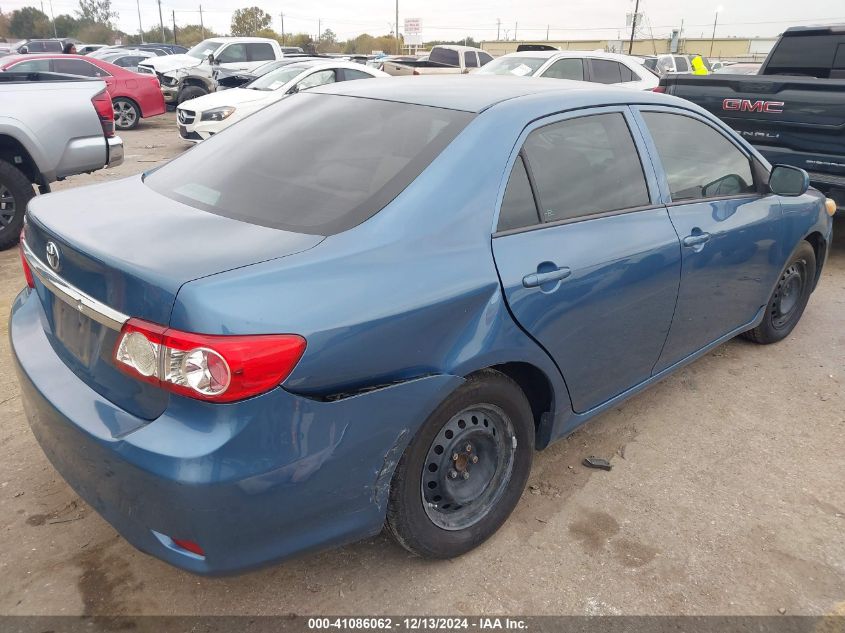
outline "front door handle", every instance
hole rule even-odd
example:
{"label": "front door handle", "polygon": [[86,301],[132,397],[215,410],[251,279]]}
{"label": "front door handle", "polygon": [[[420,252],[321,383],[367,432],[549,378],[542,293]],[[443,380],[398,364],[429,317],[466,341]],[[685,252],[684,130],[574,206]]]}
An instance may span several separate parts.
{"label": "front door handle", "polygon": [[537,287],[550,282],[562,280],[570,276],[571,274],[571,269],[567,267],[562,267],[548,272],[539,272],[529,274],[523,277],[522,284],[527,288]]}
{"label": "front door handle", "polygon": [[683,238],[682,242],[685,247],[692,247],[702,245],[709,241],[711,238],[711,234],[703,232],[701,233],[695,233],[687,236]]}

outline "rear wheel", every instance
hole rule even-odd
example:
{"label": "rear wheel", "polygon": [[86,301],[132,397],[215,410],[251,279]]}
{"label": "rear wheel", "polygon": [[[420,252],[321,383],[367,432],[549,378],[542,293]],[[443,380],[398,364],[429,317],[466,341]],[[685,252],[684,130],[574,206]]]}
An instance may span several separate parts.
{"label": "rear wheel", "polygon": [[418,555],[433,558],[450,558],[469,551],[490,537],[504,522],[514,509],[523,491],[530,471],[534,447],[534,429],[532,413],[525,395],[515,382],[499,372],[485,370],[470,377],[432,413],[402,457],[392,480],[386,525],[389,531],[403,547]]}
{"label": "rear wheel", "polygon": [[791,256],[781,275],[769,301],[763,320],[758,326],[743,335],[757,344],[770,344],[784,339],[796,326],[802,315],[810,296],[816,272],[816,260],[814,250],[808,242],[802,241]]}
{"label": "rear wheel", "polygon": [[114,119],[115,125],[117,129],[122,131],[134,129],[138,124],[141,117],[141,113],[139,107],[131,100],[124,98],[113,98]]}
{"label": "rear wheel", "polygon": [[26,176],[18,169],[9,163],[0,160],[0,250],[9,248],[17,243],[22,228],[26,205],[35,195],[33,187]]}

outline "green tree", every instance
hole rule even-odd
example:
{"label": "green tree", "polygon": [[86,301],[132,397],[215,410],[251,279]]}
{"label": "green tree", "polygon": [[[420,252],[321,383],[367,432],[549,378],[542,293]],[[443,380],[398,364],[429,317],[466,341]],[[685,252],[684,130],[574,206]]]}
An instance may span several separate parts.
{"label": "green tree", "polygon": [[9,27],[10,35],[19,38],[39,38],[52,36],[52,29],[49,19],[46,14],[33,7],[24,7],[11,13]]}
{"label": "green tree", "polygon": [[236,36],[251,36],[262,30],[270,27],[272,22],[272,16],[257,6],[253,6],[242,9],[238,9],[234,11],[231,23],[231,35]]}
{"label": "green tree", "polygon": [[[177,38],[179,45],[185,46],[190,48],[207,38],[217,37],[219,35],[207,28],[204,29],[204,37],[203,34],[203,28],[198,24],[190,24],[183,26],[177,26]],[[160,30],[155,37],[160,38]]]}
{"label": "green tree", "polygon": [[112,9],[111,0],[79,0],[79,8],[77,11],[77,16],[81,22],[100,24],[111,26],[112,20],[118,18],[118,13]]}
{"label": "green tree", "polygon": [[285,40],[287,46],[297,46],[302,48],[306,52],[310,53],[315,51],[315,43],[311,35],[304,33],[300,33],[296,34],[286,35]]}
{"label": "green tree", "polygon": [[72,16],[67,14],[62,14],[55,17],[55,24],[57,36],[62,38],[77,37],[79,29],[81,28],[80,22]]}
{"label": "green tree", "polygon": [[115,38],[115,32],[109,24],[105,23],[92,23],[83,21],[76,33],[75,37],[85,43],[91,43],[112,44]]}
{"label": "green tree", "polygon": [[0,40],[6,40],[11,36],[10,29],[10,19],[8,15],[1,12],[0,10]]}

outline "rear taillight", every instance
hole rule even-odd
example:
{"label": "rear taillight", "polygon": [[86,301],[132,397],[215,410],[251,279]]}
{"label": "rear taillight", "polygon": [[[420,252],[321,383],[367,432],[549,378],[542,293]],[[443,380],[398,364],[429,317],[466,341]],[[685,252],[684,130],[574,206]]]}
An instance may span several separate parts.
{"label": "rear taillight", "polygon": [[26,282],[29,288],[33,288],[35,287],[33,275],[31,268],[26,258],[23,247],[24,247],[25,229],[21,233],[19,243],[19,252],[24,275]]}
{"label": "rear taillight", "polygon": [[183,332],[137,319],[130,319],[123,327],[114,352],[114,359],[119,368],[134,377],[157,385],[172,392],[203,400],[218,402],[230,402],[247,398],[263,393],[277,386],[286,379],[301,358],[306,346],[305,339],[297,335],[249,335],[235,336],[198,334]]}
{"label": "rear taillight", "polygon": [[421,75],[420,74],[420,72],[415,69],[414,69],[412,73],[412,75],[417,76]]}
{"label": "rear taillight", "polygon": [[659,85],[650,90],[657,93],[664,93],[667,91],[666,90],[665,86],[661,86]]}
{"label": "rear taillight", "polygon": [[104,135],[107,137],[112,137],[115,135],[114,116],[114,111],[111,99],[107,90],[103,90],[92,98],[92,103],[100,120]]}

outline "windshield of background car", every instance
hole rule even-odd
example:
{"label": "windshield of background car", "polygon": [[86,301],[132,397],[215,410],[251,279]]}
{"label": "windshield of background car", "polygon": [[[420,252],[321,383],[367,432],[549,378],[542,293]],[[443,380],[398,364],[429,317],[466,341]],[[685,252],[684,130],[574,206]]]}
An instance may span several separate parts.
{"label": "windshield of background car", "polygon": [[259,225],[308,234],[329,235],[348,230],[378,213],[408,186],[472,120],[473,113],[418,105],[326,94],[302,93],[286,98],[254,114],[209,139],[145,177],[145,183],[159,194],[208,212]]}
{"label": "windshield of background car", "polygon": [[549,58],[525,57],[518,57],[501,57],[490,62],[483,66],[473,74],[511,75],[520,76],[527,76],[531,75],[539,69]]}
{"label": "windshield of background car", "polygon": [[223,43],[216,40],[204,40],[189,50],[188,50],[186,54],[197,59],[203,59],[207,58],[209,54],[213,54]]}
{"label": "windshield of background car", "polygon": [[283,66],[283,67],[265,74],[252,81],[244,87],[255,90],[259,90],[270,91],[279,89],[304,71],[308,67],[302,66]]}

